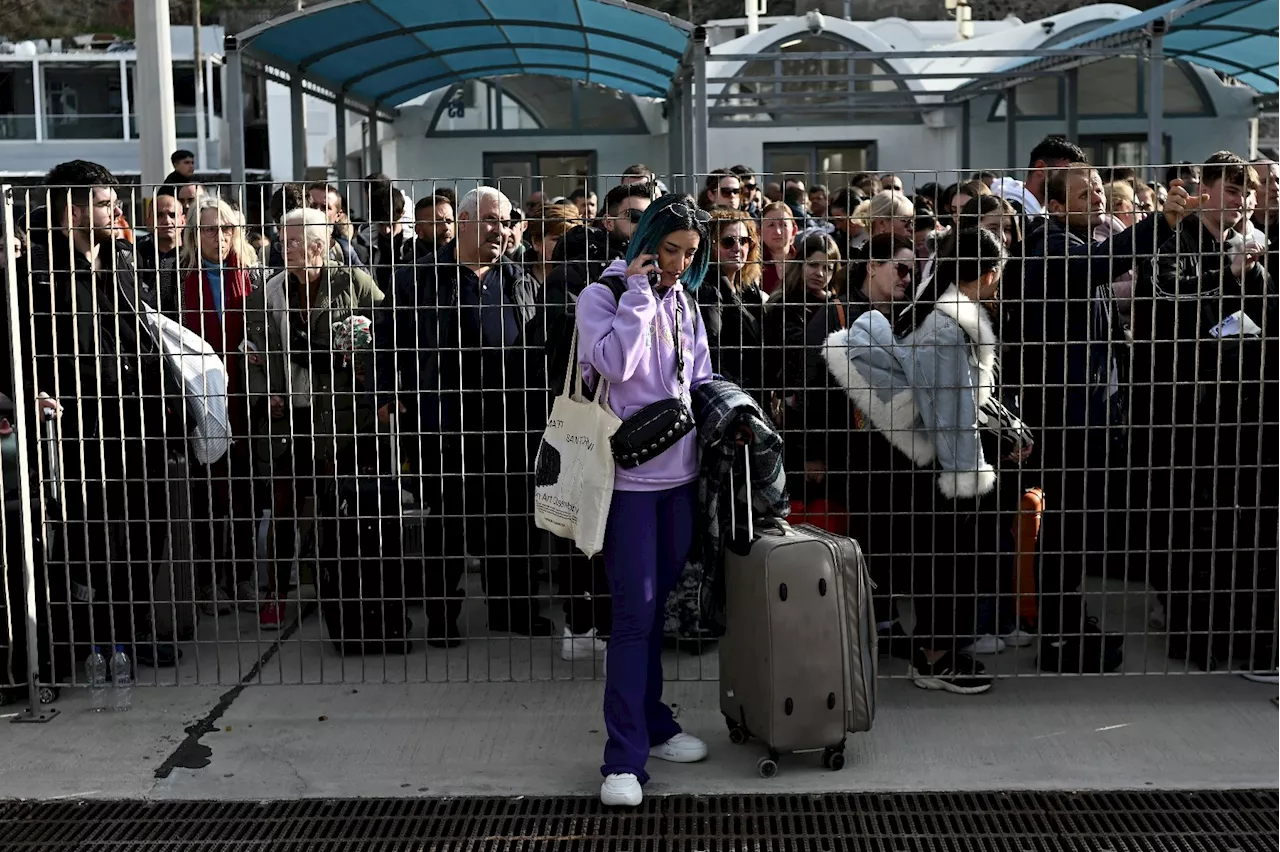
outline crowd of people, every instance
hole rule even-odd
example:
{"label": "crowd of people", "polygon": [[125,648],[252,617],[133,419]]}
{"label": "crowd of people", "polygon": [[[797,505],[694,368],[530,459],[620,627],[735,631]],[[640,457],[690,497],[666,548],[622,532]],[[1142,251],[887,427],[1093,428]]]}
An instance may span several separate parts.
{"label": "crowd of people", "polygon": [[[155,636],[148,605],[165,539],[169,463],[179,454],[188,461],[196,583],[207,616],[250,611],[264,631],[288,624],[293,561],[325,559],[327,495],[352,478],[386,472],[389,443],[409,499],[434,520],[406,596],[424,601],[428,644],[448,648],[463,642],[461,578],[468,560],[480,560],[490,631],[557,638],[565,660],[602,654],[638,614],[617,601],[619,568],[659,548],[663,570],[678,571],[689,530],[688,459],[660,456],[614,498],[635,521],[611,532],[603,560],[585,558],[532,526],[533,458],[578,327],[584,370],[614,381],[613,405],[624,418],[644,400],[627,400],[626,382],[647,356],[608,349],[621,322],[648,348],[664,333],[646,311],[680,282],[694,316],[673,314],[663,328],[684,324],[690,350],[680,381],[730,380],[752,396],[781,436],[794,512],[859,540],[877,583],[882,650],[907,661],[918,686],[966,694],[989,690],[993,679],[974,656],[1038,642],[1038,667],[1049,672],[1113,672],[1123,664],[1123,635],[1102,632],[1080,589],[1086,571],[1146,581],[1160,593],[1171,654],[1207,670],[1236,661],[1249,672],[1274,676],[1277,410],[1275,332],[1280,170],[1223,151],[1146,183],[1133,168],[1093,167],[1075,143],[1052,136],[1033,149],[1021,179],[982,172],[951,186],[859,173],[840,186],[764,183],[749,166],[713,170],[695,198],[669,194],[647,166],[633,165],[600,198],[586,186],[564,198],[536,192],[514,202],[496,188],[440,189],[415,201],[382,174],[358,184],[367,223],[352,221],[346,195],[332,183],[286,184],[273,191],[263,224],[246,222],[241,191],[199,184],[181,151],[167,182],[149,193],[136,240],[116,178],[97,164],[73,160],[52,169],[19,228],[18,305],[29,369],[5,380],[57,399],[65,487],[66,563],[117,604],[108,642],[136,640],[140,663],[173,665],[183,636]],[[224,458],[203,466],[183,450],[190,429],[143,319],[151,308],[196,332],[225,360],[233,444]],[[1046,495],[1032,620],[1014,598],[1019,500],[1033,487]],[[631,281],[648,263],[661,292],[609,303],[598,283],[611,269]],[[565,600],[563,627],[547,616],[536,591],[545,569]],[[254,572],[258,520],[267,509],[273,519],[262,589]],[[630,641],[628,672],[608,677],[642,678],[648,662]],[[367,342],[339,336],[354,316],[368,320]],[[634,730],[614,762],[635,768]],[[655,210],[682,225],[653,236]],[[912,599],[910,620],[897,615],[902,598]],[[642,227],[653,245],[632,244]]]}

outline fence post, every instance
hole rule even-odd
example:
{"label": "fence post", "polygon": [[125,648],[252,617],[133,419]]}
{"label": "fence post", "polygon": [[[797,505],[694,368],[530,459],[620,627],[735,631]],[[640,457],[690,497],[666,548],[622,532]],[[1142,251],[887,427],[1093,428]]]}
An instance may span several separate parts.
{"label": "fence post", "polygon": [[[26,672],[28,687],[28,709],[13,719],[14,722],[47,722],[59,714],[55,708],[42,706],[39,697],[39,638],[35,567],[33,551],[30,474],[27,423],[38,419],[29,417],[35,399],[28,399],[24,381],[28,368],[21,350],[21,323],[24,318],[20,316],[16,262],[12,247],[15,231],[13,187],[6,184],[0,190],[3,196],[3,235],[5,250],[6,299],[13,385],[12,392],[17,430],[17,462],[20,497],[18,501],[20,546],[23,575],[25,623],[27,642]],[[15,532],[10,528],[5,531],[10,535]]]}

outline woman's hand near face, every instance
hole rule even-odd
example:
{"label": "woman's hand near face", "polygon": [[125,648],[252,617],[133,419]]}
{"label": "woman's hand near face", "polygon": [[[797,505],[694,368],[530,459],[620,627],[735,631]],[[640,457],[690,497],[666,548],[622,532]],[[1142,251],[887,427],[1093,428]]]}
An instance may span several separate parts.
{"label": "woman's hand near face", "polygon": [[657,263],[657,255],[653,254],[640,254],[630,262],[626,270],[626,276],[629,284],[633,277],[642,275],[645,279],[645,286],[648,286],[648,273],[659,271]]}

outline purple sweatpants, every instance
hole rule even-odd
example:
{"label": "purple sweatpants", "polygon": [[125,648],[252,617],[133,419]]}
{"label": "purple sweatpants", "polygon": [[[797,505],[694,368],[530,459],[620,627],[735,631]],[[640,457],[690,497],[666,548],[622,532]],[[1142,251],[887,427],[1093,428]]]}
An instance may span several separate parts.
{"label": "purple sweatpants", "polygon": [[663,676],[661,658],[665,602],[680,578],[691,544],[697,513],[697,482],[669,490],[654,492],[614,491],[603,550],[612,602],[613,626],[609,637],[604,712],[608,737],[601,774],[634,773],[643,785],[648,779],[645,767],[650,747],[665,742],[681,730],[668,707],[662,702]]}

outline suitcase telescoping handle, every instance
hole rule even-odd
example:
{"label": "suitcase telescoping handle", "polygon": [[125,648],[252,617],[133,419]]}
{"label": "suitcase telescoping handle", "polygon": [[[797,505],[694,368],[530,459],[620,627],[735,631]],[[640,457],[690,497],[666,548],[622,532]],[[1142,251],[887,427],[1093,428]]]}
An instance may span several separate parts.
{"label": "suitcase telescoping handle", "polygon": [[57,416],[57,411],[51,408],[42,408],[40,413],[41,439],[44,445],[44,487],[47,500],[51,503],[55,502],[59,499],[61,492],[60,472],[55,424]]}
{"label": "suitcase telescoping handle", "polygon": [[[733,445],[742,447],[743,467],[744,465],[747,542],[754,541],[754,531],[752,501],[752,492],[749,442],[740,442],[735,439]],[[737,498],[737,492],[734,479],[734,467],[731,463],[729,470],[731,529],[735,534],[738,527],[736,514]]]}
{"label": "suitcase telescoping handle", "polygon": [[[753,499],[749,450],[750,440],[748,435],[742,443],[745,490],[747,541],[754,541]],[[737,493],[734,480],[733,465],[730,465],[729,480],[731,498],[730,507],[732,533],[736,534],[738,528],[736,515]],[[791,527],[786,519],[779,517],[769,517],[762,520],[762,525],[775,530],[784,536],[790,533]],[[736,439],[734,444],[740,444]]]}

